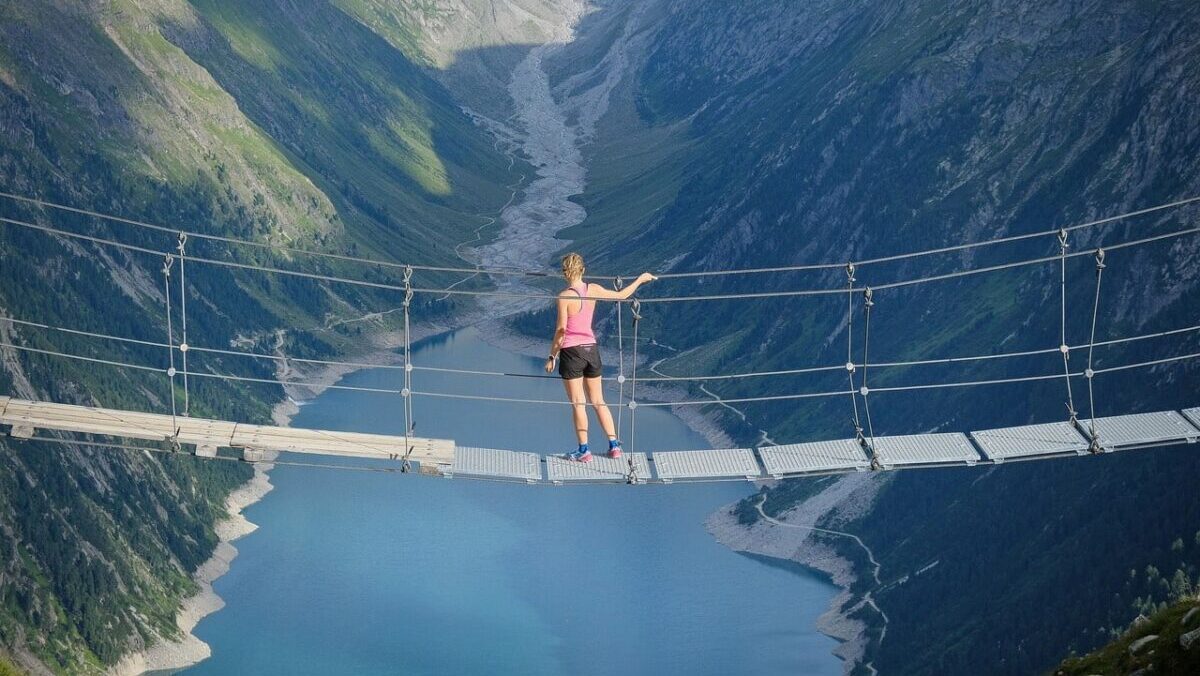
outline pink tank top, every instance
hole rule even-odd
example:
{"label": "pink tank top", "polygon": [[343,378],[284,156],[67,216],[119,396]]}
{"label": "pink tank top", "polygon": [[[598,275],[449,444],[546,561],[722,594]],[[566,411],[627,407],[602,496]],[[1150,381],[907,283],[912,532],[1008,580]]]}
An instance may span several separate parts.
{"label": "pink tank top", "polygon": [[[568,314],[564,337],[560,346],[564,348],[597,343],[592,327],[592,323],[595,301],[584,299],[580,310],[573,315]],[[582,298],[586,296],[588,287],[586,283],[581,282],[569,288]]]}

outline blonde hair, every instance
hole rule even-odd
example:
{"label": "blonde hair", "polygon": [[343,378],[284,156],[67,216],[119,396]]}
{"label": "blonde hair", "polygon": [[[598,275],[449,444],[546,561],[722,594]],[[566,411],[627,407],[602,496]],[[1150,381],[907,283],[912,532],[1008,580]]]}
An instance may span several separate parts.
{"label": "blonde hair", "polygon": [[562,274],[567,281],[581,279],[585,270],[583,258],[580,254],[573,252],[563,256],[562,261],[561,260]]}

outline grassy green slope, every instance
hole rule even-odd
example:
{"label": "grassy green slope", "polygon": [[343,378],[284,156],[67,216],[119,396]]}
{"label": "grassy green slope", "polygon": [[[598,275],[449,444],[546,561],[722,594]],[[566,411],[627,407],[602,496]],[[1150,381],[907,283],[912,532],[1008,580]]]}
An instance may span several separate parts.
{"label": "grassy green slope", "polygon": [[[1052,672],[1055,676],[1120,675],[1140,672],[1169,675],[1180,675],[1200,673],[1200,651],[1194,643],[1189,650],[1180,645],[1180,635],[1200,628],[1200,614],[1191,611],[1200,608],[1200,601],[1193,597],[1181,600],[1153,614],[1109,643],[1086,655],[1069,658]],[[1134,643],[1148,637],[1157,637],[1139,646],[1138,651],[1130,651]],[[1182,622],[1191,613],[1188,623]]]}
{"label": "grassy green slope", "polygon": [[339,9],[322,3],[299,9],[271,3],[241,4],[194,2],[198,20],[193,26],[175,24],[170,30],[174,38],[229,91],[256,126],[265,130],[335,203],[348,226],[348,237],[358,250],[397,259],[446,262],[453,259],[451,247],[481,224],[491,205],[497,206],[509,197],[504,190],[508,161],[493,149],[491,138],[475,127],[446,91],[391,43]]}

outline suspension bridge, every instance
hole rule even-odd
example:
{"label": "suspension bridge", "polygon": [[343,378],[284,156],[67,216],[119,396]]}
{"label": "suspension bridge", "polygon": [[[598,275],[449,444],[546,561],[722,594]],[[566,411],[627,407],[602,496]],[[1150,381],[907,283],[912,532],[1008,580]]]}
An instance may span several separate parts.
{"label": "suspension bridge", "polygon": [[[746,269],[663,273],[659,278],[747,275],[817,270],[844,270],[845,286],[696,295],[656,296],[617,301],[618,371],[604,379],[619,391],[618,416],[629,415],[628,450],[621,459],[598,457],[586,464],[526,451],[457,446],[454,440],[416,437],[411,403],[418,397],[500,401],[537,405],[573,406],[566,400],[528,399],[417,389],[416,376],[425,370],[479,377],[546,377],[540,375],[434,367],[413,363],[410,334],[414,298],[420,294],[506,297],[550,301],[557,296],[537,290],[421,287],[413,281],[418,271],[539,278],[551,276],[546,270],[415,265],[193,232],[1,192],[1,198],[40,208],[102,219],[174,236],[175,247],[164,251],[30,220],[0,217],[1,225],[149,257],[161,265],[166,340],[154,341],[38,322],[36,318],[0,317],[0,325],[67,334],[79,339],[162,350],[162,363],[152,364],[35,347],[5,337],[0,348],[161,375],[170,384],[169,411],[141,412],[0,396],[0,421],[16,439],[132,451],[187,454],[209,460],[300,465],[317,464],[276,458],[277,452],[380,460],[381,464],[319,466],[539,484],[619,483],[630,484],[768,480],[866,471],[984,465],[1088,455],[1195,442],[1200,438],[1200,408],[1097,417],[1094,382],[1105,374],[1177,364],[1199,358],[1200,352],[1100,367],[1095,362],[1096,349],[1200,332],[1200,324],[1096,341],[1101,287],[1109,253],[1199,235],[1200,227],[1189,227],[1071,252],[1072,233],[1200,202],[1194,197],[1076,225],[849,262]],[[403,361],[397,366],[295,357],[189,344],[186,266],[205,265],[397,292],[403,298]],[[643,304],[813,297],[846,297],[846,363],[766,371],[675,376],[636,374]],[[1059,265],[1059,344],[1039,349],[902,361],[870,361],[871,313],[881,291],[1034,266]],[[846,438],[789,444],[701,450],[649,450],[636,447],[637,409],[645,407],[675,407],[844,397],[853,421]],[[399,398],[405,433],[395,436],[339,431],[292,428],[192,417],[191,380],[198,378],[355,391]],[[1006,428],[877,437],[871,417],[871,394],[1062,380],[1068,413],[1065,419]],[[352,368],[396,368],[403,372],[403,386],[397,389],[320,384],[188,368],[188,356],[196,353]],[[866,286],[856,285],[864,267],[1040,238],[1056,239],[1059,253]],[[683,383],[842,372],[848,385],[837,390],[789,392],[725,399],[637,400],[637,383]],[[1060,354],[1063,370],[1022,376],[870,387],[867,374],[880,370],[944,364],[966,364]],[[403,276],[399,284],[188,254],[189,240],[201,240],[394,270]],[[1067,261],[1082,257],[1094,260],[1090,334],[1087,342],[1068,344]],[[620,313],[626,308],[633,322],[628,359]],[[1075,380],[1085,386],[1086,413],[1077,410]],[[591,277],[622,284],[622,276]],[[1073,367],[1071,355],[1085,353]]]}

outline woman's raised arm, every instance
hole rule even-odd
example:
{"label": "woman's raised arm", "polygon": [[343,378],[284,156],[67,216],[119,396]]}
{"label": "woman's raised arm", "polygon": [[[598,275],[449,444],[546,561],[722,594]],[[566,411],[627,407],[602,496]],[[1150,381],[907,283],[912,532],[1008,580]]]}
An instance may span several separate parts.
{"label": "woman's raised arm", "polygon": [[619,291],[609,289],[599,284],[590,284],[588,287],[588,294],[590,298],[606,300],[625,300],[632,296],[640,286],[648,282],[656,280],[658,278],[649,272],[644,272],[630,284]]}

